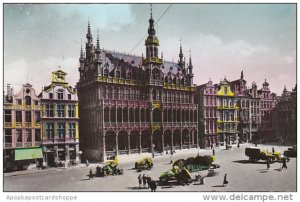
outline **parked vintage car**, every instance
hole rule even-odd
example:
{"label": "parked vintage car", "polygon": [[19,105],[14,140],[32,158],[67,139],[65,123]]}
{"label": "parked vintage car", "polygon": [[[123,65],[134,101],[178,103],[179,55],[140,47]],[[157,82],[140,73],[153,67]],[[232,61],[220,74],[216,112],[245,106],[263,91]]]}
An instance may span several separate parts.
{"label": "parked vintage car", "polygon": [[281,159],[281,153],[279,152],[275,152],[273,155],[272,153],[267,151],[268,150],[261,150],[258,148],[246,148],[245,151],[245,155],[248,156],[250,161],[269,160],[270,160],[271,163],[276,161],[280,161]]}
{"label": "parked vintage car", "polygon": [[287,157],[297,157],[297,146],[296,145],[292,146],[294,147],[288,148],[288,150],[284,151],[283,155]]}

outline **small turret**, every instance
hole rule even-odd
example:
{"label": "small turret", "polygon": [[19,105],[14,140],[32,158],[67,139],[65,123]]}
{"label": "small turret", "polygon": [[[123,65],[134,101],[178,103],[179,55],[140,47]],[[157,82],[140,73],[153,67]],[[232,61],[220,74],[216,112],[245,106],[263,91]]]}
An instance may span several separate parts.
{"label": "small turret", "polygon": [[191,55],[191,51],[189,51],[190,55],[189,59],[188,72],[190,80],[190,85],[194,84],[193,83],[193,76],[194,78],[193,69],[192,60]]}

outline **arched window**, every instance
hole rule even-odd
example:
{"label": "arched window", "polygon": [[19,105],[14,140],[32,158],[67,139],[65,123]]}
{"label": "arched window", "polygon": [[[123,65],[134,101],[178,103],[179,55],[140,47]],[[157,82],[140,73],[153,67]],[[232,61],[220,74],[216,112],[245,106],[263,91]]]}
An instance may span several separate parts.
{"label": "arched window", "polygon": [[168,76],[166,76],[164,80],[165,83],[168,83]]}
{"label": "arched window", "polygon": [[107,93],[106,87],[104,85],[103,87],[103,98],[106,99]]}
{"label": "arched window", "polygon": [[104,71],[104,77],[108,77],[109,72],[107,68],[105,68]]}
{"label": "arched window", "polygon": [[63,97],[64,93],[64,90],[63,89],[59,89],[57,92],[57,99],[61,99],[60,100],[64,99],[64,95]]}
{"label": "arched window", "polygon": [[124,90],[125,89],[121,88],[119,94],[120,94],[120,98],[118,99],[123,100],[124,100],[125,96],[124,98]]}
{"label": "arched window", "polygon": [[112,92],[113,94],[112,90],[113,91],[111,87],[108,87],[108,99],[112,99],[113,95]]}
{"label": "arched window", "polygon": [[160,73],[158,69],[153,69],[152,74],[152,79],[157,80],[159,80],[159,77]]}
{"label": "arched window", "polygon": [[169,76],[168,83],[171,84],[172,84],[172,78],[173,77]]}
{"label": "arched window", "polygon": [[118,99],[119,93],[119,88],[115,88],[114,91],[114,99]]}
{"label": "arched window", "polygon": [[116,78],[120,78],[120,71],[118,70],[116,70]]}
{"label": "arched window", "polygon": [[184,78],[182,78],[181,81],[181,85],[182,85],[186,84],[184,82]]}
{"label": "arched window", "polygon": [[127,89],[125,89],[124,92],[124,99],[127,100],[129,99],[129,93]]}
{"label": "arched window", "polygon": [[31,105],[31,97],[29,96],[25,96],[25,101],[26,105]]}
{"label": "arched window", "polygon": [[157,100],[157,91],[154,89],[152,92],[152,96],[153,100]]}

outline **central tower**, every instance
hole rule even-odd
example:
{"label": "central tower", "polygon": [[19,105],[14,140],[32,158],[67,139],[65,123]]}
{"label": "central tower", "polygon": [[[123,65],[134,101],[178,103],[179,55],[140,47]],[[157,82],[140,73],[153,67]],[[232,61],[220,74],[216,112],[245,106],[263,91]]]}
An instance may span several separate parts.
{"label": "central tower", "polygon": [[146,57],[143,61],[143,65],[144,65],[146,72],[146,81],[147,85],[156,86],[163,86],[162,62],[162,59],[158,57],[158,51],[159,41],[156,35],[155,34],[156,32],[154,26],[154,21],[152,15],[152,4],[151,7],[151,12],[149,22],[148,35],[145,41],[146,51]]}

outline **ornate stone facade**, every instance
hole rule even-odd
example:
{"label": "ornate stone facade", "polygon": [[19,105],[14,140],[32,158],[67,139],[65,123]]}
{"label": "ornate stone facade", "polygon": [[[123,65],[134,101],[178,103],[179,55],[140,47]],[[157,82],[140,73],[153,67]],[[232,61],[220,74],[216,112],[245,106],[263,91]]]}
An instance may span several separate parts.
{"label": "ornate stone facade", "polygon": [[29,153],[31,148],[41,147],[41,111],[40,100],[37,96],[35,90],[32,85],[27,83],[28,84],[24,84],[18,93],[14,95],[13,90],[8,84],[7,89],[7,93],[4,98],[4,130],[3,134],[4,138],[3,150],[4,158],[4,169],[11,169],[15,170],[18,169],[22,169],[22,166],[30,163],[34,163],[36,159],[28,158],[24,155],[22,159],[16,159],[16,151],[26,152]]}
{"label": "ornate stone facade", "polygon": [[285,87],[284,89],[281,96],[279,97],[278,102],[275,107],[273,111],[273,119],[272,119],[274,130],[274,135],[276,139],[281,141],[284,143],[291,143],[296,144],[297,140],[297,87],[296,86],[292,91],[288,91]]}
{"label": "ornate stone facade", "polygon": [[237,143],[238,137],[238,132],[237,127],[239,122],[238,118],[238,112],[239,108],[237,102],[237,100],[231,88],[230,82],[225,78],[224,80],[220,82],[217,93],[217,105],[218,113],[217,118],[218,116],[217,125],[217,132],[219,136],[221,146],[222,145],[236,143]]}
{"label": "ornate stone facade", "polygon": [[172,150],[198,147],[198,133],[197,106],[194,102],[195,86],[193,82],[192,63],[191,56],[188,65],[184,60],[181,44],[180,48],[179,59],[177,65],[163,60],[163,55],[158,56],[159,40],[155,34],[154,21],[151,14],[149,22],[148,35],[145,41],[146,51],[146,58],[112,52],[100,49],[99,35],[95,47],[93,41],[89,23],[85,53],[81,48],[79,73],[80,79],[77,85],[79,99],[80,127],[80,140],[84,158],[104,161],[106,157],[114,155],[147,152],[162,152],[166,150]]}
{"label": "ornate stone facade", "polygon": [[59,70],[52,72],[52,76],[51,85],[43,87],[41,94],[38,96],[41,98],[42,110],[43,147],[44,151],[44,160],[48,165],[52,166],[60,162],[67,163],[71,161],[79,162],[79,127],[78,122],[79,118],[78,111],[78,101],[76,89],[72,88],[65,80],[66,73],[59,69]]}
{"label": "ornate stone facade", "polygon": [[272,93],[270,89],[269,90],[269,85],[266,80],[265,81],[262,85],[263,86],[258,92],[260,99],[260,106],[261,124],[258,133],[259,139],[263,139],[265,142],[272,141],[274,138],[273,128],[272,121],[272,111],[275,106],[275,102],[276,94]]}
{"label": "ornate stone facade", "polygon": [[201,145],[201,147],[210,147],[211,145],[216,146],[219,142],[219,137],[217,133],[217,119],[218,121],[217,112],[217,96],[218,86],[215,84],[210,80],[209,82],[203,85],[199,86],[197,86],[196,97],[196,101],[198,104],[199,110],[198,114],[199,118],[199,134]]}

